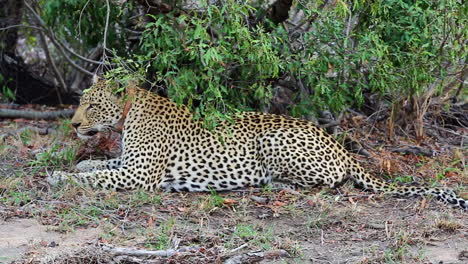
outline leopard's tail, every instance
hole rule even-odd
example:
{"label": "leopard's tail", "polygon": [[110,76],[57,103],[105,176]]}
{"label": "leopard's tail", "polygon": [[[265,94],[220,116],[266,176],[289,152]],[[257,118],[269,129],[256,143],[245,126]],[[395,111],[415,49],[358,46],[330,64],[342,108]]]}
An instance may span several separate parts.
{"label": "leopard's tail", "polygon": [[376,192],[382,192],[406,196],[418,196],[431,195],[435,197],[439,200],[453,207],[460,208],[464,210],[468,210],[468,201],[461,198],[456,195],[453,190],[445,188],[436,188],[421,186],[403,186],[386,182],[367,173],[356,161],[352,160],[352,163],[350,167],[350,176],[357,184],[362,185],[364,189]]}

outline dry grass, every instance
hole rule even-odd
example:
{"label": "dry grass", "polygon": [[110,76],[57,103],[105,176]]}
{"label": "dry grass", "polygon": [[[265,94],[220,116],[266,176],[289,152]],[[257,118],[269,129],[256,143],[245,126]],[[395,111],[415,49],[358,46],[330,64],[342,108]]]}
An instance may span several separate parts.
{"label": "dry grass", "polygon": [[[294,262],[306,262],[407,263],[424,263],[429,259],[423,254],[427,249],[434,253],[448,245],[461,249],[468,249],[465,215],[457,210],[449,209],[434,201],[428,201],[428,208],[421,208],[417,199],[404,200],[386,196],[366,193],[347,184],[340,189],[340,193],[334,190],[304,190],[297,192],[281,192],[264,189],[252,189],[238,192],[220,193],[174,193],[134,191],[130,192],[114,192],[85,188],[71,184],[52,187],[45,182],[46,173],[54,169],[71,170],[73,165],[77,142],[71,139],[63,124],[59,122],[54,125],[60,134],[43,136],[36,133],[14,133],[21,125],[12,124],[4,121],[0,126],[1,134],[9,134],[0,146],[0,219],[10,221],[20,218],[31,218],[48,227],[49,232],[69,236],[95,229],[100,234],[89,241],[90,245],[84,243],[78,244],[73,252],[55,258],[52,263],[104,263],[117,260],[127,264],[136,259],[118,259],[99,249],[100,245],[107,244],[156,250],[196,246],[202,250],[188,253],[172,259],[158,258],[146,259],[147,263],[158,263],[171,260],[175,263],[216,263],[232,255],[261,250],[286,250]],[[412,155],[404,156],[375,146],[374,157],[383,160],[377,163],[375,158],[362,161],[374,173],[390,173],[402,178],[407,175],[442,185],[451,185],[466,188],[465,162],[461,150],[444,152],[434,158],[420,157]],[[38,253],[26,255],[19,263],[37,263],[47,248],[36,243],[36,248],[27,250]],[[379,139],[379,135],[369,134],[363,137],[369,145]],[[431,241],[444,241],[443,245],[431,245]]]}

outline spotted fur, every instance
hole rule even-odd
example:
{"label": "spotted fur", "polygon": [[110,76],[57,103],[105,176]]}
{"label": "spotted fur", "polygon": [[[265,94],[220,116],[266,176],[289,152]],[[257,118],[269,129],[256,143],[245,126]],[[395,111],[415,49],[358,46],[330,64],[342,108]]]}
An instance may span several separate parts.
{"label": "spotted fur", "polygon": [[[83,161],[77,166],[81,173],[56,172],[51,178],[52,182],[66,178],[71,178],[82,183],[116,190],[142,188],[151,191],[158,189],[173,191],[191,191],[230,190],[273,183],[282,183],[292,186],[305,188],[320,185],[335,187],[347,180],[351,179],[365,188],[377,192],[384,192],[408,196],[432,195],[452,206],[467,209],[467,201],[457,197],[450,189],[422,187],[398,186],[373,177],[366,172],[335,139],[308,121],[282,116],[262,113],[248,112],[231,122],[224,122],[214,131],[205,130],[200,121],[194,120],[190,111],[184,106],[179,106],[164,98],[142,89],[137,88],[124,124],[123,137],[123,152],[121,158],[108,161]],[[91,136],[97,132],[112,129],[122,116],[124,101],[112,93],[107,82],[102,80],[94,84],[89,91],[82,96],[79,108],[72,120],[78,135],[85,138]]]}

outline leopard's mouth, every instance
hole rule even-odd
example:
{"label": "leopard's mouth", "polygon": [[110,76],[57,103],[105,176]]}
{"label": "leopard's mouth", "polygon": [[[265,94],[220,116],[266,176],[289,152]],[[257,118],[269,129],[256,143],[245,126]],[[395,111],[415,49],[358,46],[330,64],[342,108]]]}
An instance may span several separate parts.
{"label": "leopard's mouth", "polygon": [[99,130],[95,129],[85,130],[87,131],[81,131],[77,129],[76,132],[77,136],[82,139],[89,139],[99,133]]}
{"label": "leopard's mouth", "polygon": [[97,134],[99,131],[95,130],[91,130],[85,133],[86,136],[91,136],[91,137]]}

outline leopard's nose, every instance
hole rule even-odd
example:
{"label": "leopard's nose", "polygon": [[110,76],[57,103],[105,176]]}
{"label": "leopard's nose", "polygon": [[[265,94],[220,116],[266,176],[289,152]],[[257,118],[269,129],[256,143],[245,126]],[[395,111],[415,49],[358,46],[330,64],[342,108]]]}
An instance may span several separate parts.
{"label": "leopard's nose", "polygon": [[71,123],[72,127],[74,127],[76,129],[82,124],[80,123]]}

